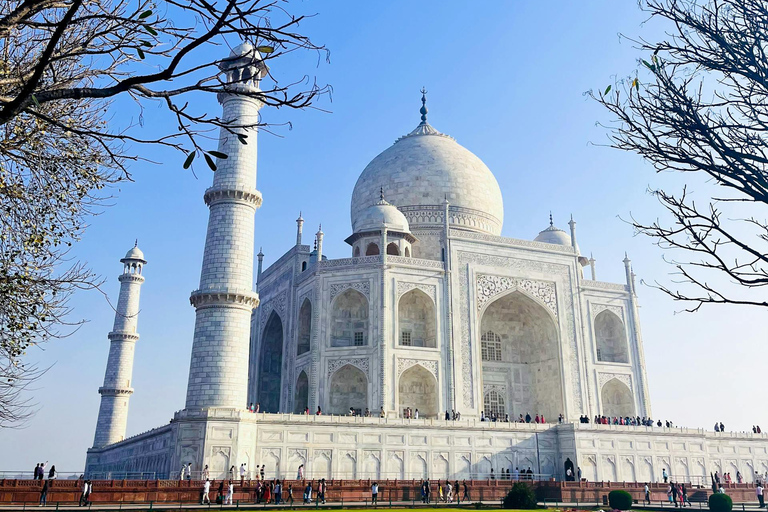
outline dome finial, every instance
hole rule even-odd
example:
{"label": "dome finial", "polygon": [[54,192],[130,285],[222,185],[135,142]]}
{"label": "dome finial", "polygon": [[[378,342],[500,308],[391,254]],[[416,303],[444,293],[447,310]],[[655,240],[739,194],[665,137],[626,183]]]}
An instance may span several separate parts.
{"label": "dome finial", "polygon": [[422,123],[426,123],[427,121],[427,116],[428,110],[426,106],[426,96],[427,90],[423,86],[420,91],[422,93],[422,97],[421,99],[422,103],[422,107],[420,108],[421,118]]}
{"label": "dome finial", "polygon": [[139,246],[138,245],[138,240],[136,237],[135,242],[134,248],[135,247]]}
{"label": "dome finial", "polygon": [[384,201],[383,187],[380,187],[380,200],[383,201]]}
{"label": "dome finial", "polygon": [[553,224],[553,218],[552,213],[550,210],[549,217],[550,225],[552,228]]}

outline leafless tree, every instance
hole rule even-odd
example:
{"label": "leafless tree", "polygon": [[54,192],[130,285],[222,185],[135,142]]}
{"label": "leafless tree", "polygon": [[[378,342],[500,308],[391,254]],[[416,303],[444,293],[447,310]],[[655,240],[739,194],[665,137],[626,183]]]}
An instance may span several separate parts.
{"label": "leafless tree", "polygon": [[[674,299],[689,303],[688,311],[697,311],[703,304],[722,303],[768,306],[768,223],[765,216],[768,197],[768,4],[763,0],[643,0],[640,7],[667,29],[663,41],[632,40],[643,54],[635,75],[589,94],[613,115],[609,136],[613,147],[642,155],[658,172],[674,171],[690,175],[681,191],[651,190],[663,207],[663,219],[648,223],[632,218],[636,231],[650,237],[669,255],[679,277],[674,284],[656,284]],[[704,200],[694,201],[693,182],[709,191]]]}
{"label": "leafless tree", "polygon": [[[327,51],[297,31],[304,17],[292,15],[282,0],[0,0],[0,285],[0,426],[18,425],[31,411],[23,390],[39,373],[26,354],[29,348],[70,332],[67,302],[73,290],[97,287],[100,281],[85,266],[68,258],[67,250],[81,236],[88,217],[101,209],[112,185],[130,178],[129,163],[142,157],[144,145],[164,146],[179,152],[179,167],[190,168],[197,157],[214,171],[217,160],[228,156],[205,146],[211,143],[209,132],[225,129],[247,144],[247,130],[256,127],[239,120],[226,120],[194,107],[202,96],[229,93],[252,97],[269,106],[299,109],[312,105],[316,97],[326,91],[306,76],[283,82],[270,75],[261,82],[261,89],[228,85],[221,73],[222,65],[232,66],[229,50],[245,41],[251,44],[253,57],[267,63],[291,52],[308,51],[327,57]],[[122,105],[135,105],[139,112],[152,103],[161,106],[171,128],[149,138],[138,123],[126,122],[111,109],[118,98]],[[243,83],[251,77],[241,73]]]}

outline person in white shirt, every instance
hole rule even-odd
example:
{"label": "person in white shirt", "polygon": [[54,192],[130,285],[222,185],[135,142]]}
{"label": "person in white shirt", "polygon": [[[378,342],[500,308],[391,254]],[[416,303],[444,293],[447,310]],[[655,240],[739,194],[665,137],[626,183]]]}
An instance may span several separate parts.
{"label": "person in white shirt", "polygon": [[453,499],[453,487],[451,483],[447,481],[446,490],[446,496],[448,503],[452,503]]}
{"label": "person in white shirt", "polygon": [[205,465],[205,466],[202,472],[201,479],[205,480],[209,480],[209,470],[208,465]]}
{"label": "person in white shirt", "polygon": [[762,485],[758,482],[756,489],[756,496],[759,502],[759,507],[761,508],[765,507],[763,489]]}
{"label": "person in white shirt", "polygon": [[648,483],[646,483],[644,487],[644,505],[646,502],[650,505],[651,504],[650,497],[650,489]]}
{"label": "person in white shirt", "polygon": [[240,475],[241,486],[242,484],[243,486],[246,473],[245,463],[241,464],[239,471]]}
{"label": "person in white shirt", "polygon": [[179,474],[179,480],[183,480],[184,478],[185,473],[186,469],[186,465],[184,464],[183,463],[180,471]]}
{"label": "person in white shirt", "polygon": [[378,483],[374,482],[372,485],[371,489],[372,495],[372,504],[377,504],[378,492],[379,488]]}
{"label": "person in white shirt", "polygon": [[191,480],[191,463],[188,463],[185,469],[185,475],[187,480]]}
{"label": "person in white shirt", "polygon": [[201,504],[210,503],[209,493],[211,484],[209,480],[207,478],[204,484],[203,493],[202,497]]}
{"label": "person in white shirt", "polygon": [[297,480],[302,480],[304,476],[304,464],[302,464],[298,467],[297,476]]}
{"label": "person in white shirt", "polygon": [[234,485],[232,481],[230,480],[228,484],[228,489],[225,501],[225,506],[227,504],[232,505],[233,503]]}
{"label": "person in white shirt", "polygon": [[419,410],[417,409],[415,409],[415,412],[414,419],[419,419]]}

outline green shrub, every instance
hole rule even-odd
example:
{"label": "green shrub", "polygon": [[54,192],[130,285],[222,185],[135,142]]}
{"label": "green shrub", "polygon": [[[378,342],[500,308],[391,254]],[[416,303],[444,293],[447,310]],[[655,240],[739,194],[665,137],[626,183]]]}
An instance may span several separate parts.
{"label": "green shrub", "polygon": [[633,499],[630,493],[626,491],[622,490],[614,490],[609,493],[608,499],[610,507],[615,510],[628,510],[632,507]]}
{"label": "green shrub", "polygon": [[733,505],[731,497],[726,494],[720,493],[715,493],[710,495],[708,500],[708,504],[710,511],[715,512],[732,512]]}
{"label": "green shrub", "polygon": [[503,507],[506,509],[535,509],[538,507],[535,493],[532,487],[522,482],[516,482],[503,501]]}

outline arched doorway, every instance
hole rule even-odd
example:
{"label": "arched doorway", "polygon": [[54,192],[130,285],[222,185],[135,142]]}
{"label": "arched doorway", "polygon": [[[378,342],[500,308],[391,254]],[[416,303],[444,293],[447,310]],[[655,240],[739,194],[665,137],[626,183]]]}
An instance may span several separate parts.
{"label": "arched doorway", "polygon": [[299,312],[299,330],[297,344],[297,356],[306,353],[310,351],[311,329],[312,305],[308,298],[305,298]]}
{"label": "arched doorway", "polygon": [[400,254],[399,249],[396,243],[392,242],[387,245],[386,254],[389,255],[399,256]]}
{"label": "arched doorway", "polygon": [[564,409],[559,339],[556,324],[547,309],[523,293],[516,291],[496,299],[485,309],[480,323],[481,353],[484,389],[492,385],[505,393],[506,412],[511,416],[543,414],[546,418],[555,419]]}
{"label": "arched doorway", "polygon": [[436,326],[435,307],[431,298],[421,290],[413,289],[402,296],[398,302],[399,344],[403,346],[410,346],[436,348]]}
{"label": "arched doorway", "polygon": [[359,369],[352,365],[345,365],[333,374],[330,384],[330,390],[328,404],[328,414],[345,415],[349,413],[350,407],[362,413],[368,406],[368,383],[366,375]]}
{"label": "arched doorway", "polygon": [[259,369],[258,401],[260,405],[260,412],[278,413],[280,402],[283,340],[283,326],[280,318],[274,310],[266,323],[261,340],[261,353]]}
{"label": "arched doorway", "polygon": [[309,386],[308,377],[306,373],[302,371],[299,376],[296,383],[294,399],[294,414],[302,414],[308,406],[308,390]]}
{"label": "arched doorway", "polygon": [[438,416],[438,404],[437,383],[435,378],[430,372],[420,365],[415,365],[403,372],[399,380],[399,409],[400,415],[406,407],[410,407],[414,411],[418,409],[420,418],[433,418]]}
{"label": "arched doorway", "polygon": [[380,255],[378,244],[372,242],[370,243],[369,243],[366,249],[366,256]]}
{"label": "arched doorway", "polygon": [[629,363],[629,357],[624,324],[618,316],[610,311],[604,310],[595,317],[595,333],[597,345],[597,357],[598,361],[606,362]]}
{"label": "arched doorway", "polygon": [[610,417],[631,417],[635,416],[635,412],[634,401],[631,390],[623,383],[617,379],[610,379],[603,387],[601,392],[603,415]]}
{"label": "arched doorway", "polygon": [[364,295],[358,291],[350,288],[336,297],[333,303],[331,317],[331,347],[363,346],[368,344],[368,321],[369,315],[368,301]]}

